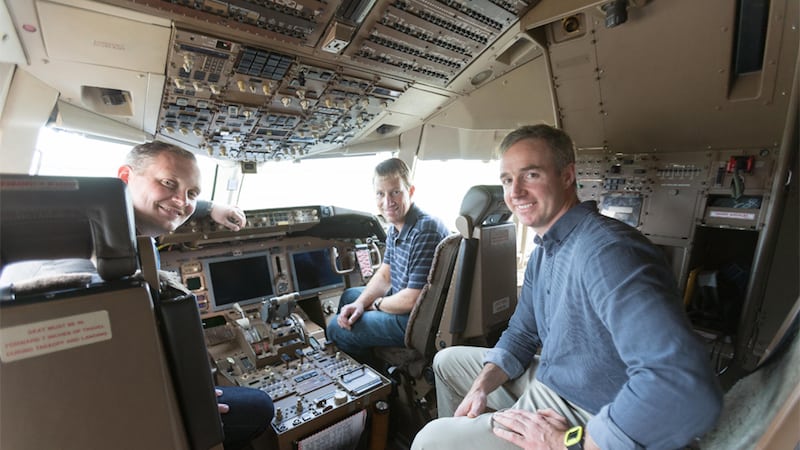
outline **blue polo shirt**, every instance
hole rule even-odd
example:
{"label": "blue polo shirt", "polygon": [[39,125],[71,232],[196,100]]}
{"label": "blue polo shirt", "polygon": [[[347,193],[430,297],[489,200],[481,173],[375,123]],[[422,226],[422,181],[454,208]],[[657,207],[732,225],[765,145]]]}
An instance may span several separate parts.
{"label": "blue polo shirt", "polygon": [[405,288],[421,289],[425,286],[432,263],[435,249],[439,242],[449,235],[450,231],[441,220],[424,212],[413,203],[405,217],[403,229],[399,232],[394,226],[390,226],[387,237],[383,263],[391,267],[391,290],[387,295],[393,294]]}

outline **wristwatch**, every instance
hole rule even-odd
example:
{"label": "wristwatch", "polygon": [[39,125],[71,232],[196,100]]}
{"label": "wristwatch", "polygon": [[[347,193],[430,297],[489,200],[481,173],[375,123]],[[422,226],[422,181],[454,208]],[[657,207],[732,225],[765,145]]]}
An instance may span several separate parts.
{"label": "wristwatch", "polygon": [[584,438],[583,426],[576,426],[569,429],[566,433],[564,439],[564,444],[567,450],[583,450]]}
{"label": "wristwatch", "polygon": [[384,298],[385,297],[379,297],[373,304],[376,311],[380,311],[380,305]]}

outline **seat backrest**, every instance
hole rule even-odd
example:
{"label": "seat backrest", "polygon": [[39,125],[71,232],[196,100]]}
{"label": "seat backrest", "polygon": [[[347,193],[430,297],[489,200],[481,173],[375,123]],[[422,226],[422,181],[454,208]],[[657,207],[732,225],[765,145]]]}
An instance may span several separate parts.
{"label": "seat backrest", "polygon": [[124,183],[118,178],[52,177],[9,174],[0,174],[0,207],[2,211],[0,234],[0,263],[4,266],[17,261],[42,259],[49,260],[64,258],[85,258],[95,257],[97,273],[105,280],[115,280],[134,274],[138,267],[132,204]]}
{"label": "seat backrest", "polygon": [[220,443],[223,437],[209,358],[196,297],[171,277],[160,278],[163,272],[157,270],[159,266],[159,258],[155,244],[152,238],[142,236],[138,238],[140,258],[143,266],[143,276],[150,286],[160,286],[159,291],[153,292],[157,322],[168,365],[191,449],[209,449]]}
{"label": "seat backrest", "polygon": [[426,358],[432,357],[435,352],[435,340],[451,284],[459,245],[462,239],[460,234],[451,234],[443,239],[436,247],[431,268],[427,282],[420,293],[410,314],[405,336],[405,346],[414,349]]}
{"label": "seat backrest", "polygon": [[[176,365],[167,361],[164,348],[169,346],[159,328],[160,304],[153,299],[150,286],[135,275],[139,267],[132,204],[125,185],[117,178],[43,177],[19,175],[0,175],[0,282],[4,296],[0,300],[0,448],[165,448],[178,449],[219,447],[223,439],[210,376],[204,390],[207,397],[204,412],[215,419],[218,430],[211,444],[196,445],[187,433],[170,371]],[[150,257],[148,271],[155,272],[155,259]],[[210,375],[207,355],[199,353]],[[205,349],[201,334],[196,344]],[[97,267],[88,259],[94,255]]]}
{"label": "seat backrest", "polygon": [[516,306],[517,297],[516,240],[516,225],[510,222],[511,212],[504,203],[502,185],[480,185],[471,187],[464,196],[456,226],[463,238],[458,258],[457,275],[449,330],[454,344],[472,341],[479,344],[492,345],[490,335],[498,333],[504,329]]}

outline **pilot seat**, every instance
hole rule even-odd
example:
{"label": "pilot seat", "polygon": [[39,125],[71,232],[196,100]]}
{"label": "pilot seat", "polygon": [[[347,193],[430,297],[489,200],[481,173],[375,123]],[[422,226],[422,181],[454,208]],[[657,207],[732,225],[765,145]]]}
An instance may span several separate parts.
{"label": "pilot seat", "polygon": [[449,345],[470,345],[493,346],[508,323],[517,303],[517,270],[516,225],[509,221],[512,214],[504,202],[502,185],[478,185],[470,188],[463,198],[459,215],[456,220],[456,227],[463,238],[459,252],[452,306],[447,308],[445,314],[449,325],[443,339]]}
{"label": "pilot seat", "polygon": [[406,409],[403,413],[416,422],[416,430],[435,417],[434,403],[428,398],[433,396],[433,375],[431,366],[436,349],[436,341],[444,307],[449,296],[461,235],[454,233],[444,238],[436,247],[431,268],[427,280],[411,311],[405,334],[405,347],[375,347],[373,351],[375,356],[388,370],[389,374],[400,389],[398,393],[402,398],[402,404]]}
{"label": "pilot seat", "polygon": [[223,435],[199,317],[194,297],[158,298],[158,286],[150,286],[140,275],[140,269],[152,274],[157,271],[151,247],[147,264],[139,264],[131,199],[123,182],[115,178],[47,177],[0,174],[0,338],[0,449],[221,449]]}

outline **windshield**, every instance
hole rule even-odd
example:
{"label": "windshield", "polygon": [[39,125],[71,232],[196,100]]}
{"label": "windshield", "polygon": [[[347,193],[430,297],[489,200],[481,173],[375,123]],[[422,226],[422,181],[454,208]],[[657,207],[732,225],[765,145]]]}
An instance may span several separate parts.
{"label": "windshield", "polygon": [[[308,205],[329,205],[377,214],[372,185],[373,170],[378,163],[393,156],[389,151],[368,155],[272,162],[259,166],[257,174],[245,174],[240,181],[232,180],[214,185],[218,174],[218,161],[198,154],[197,158],[202,174],[201,198],[228,203],[229,192],[224,192],[224,188],[234,191],[230,201],[245,209],[264,209]],[[40,133],[37,145],[37,155],[29,172],[37,175],[114,177],[132,145],[114,142],[45,127]],[[474,184],[498,184],[497,161],[459,160],[418,160],[414,167],[415,201],[424,211],[440,217],[453,231],[464,194]]]}

